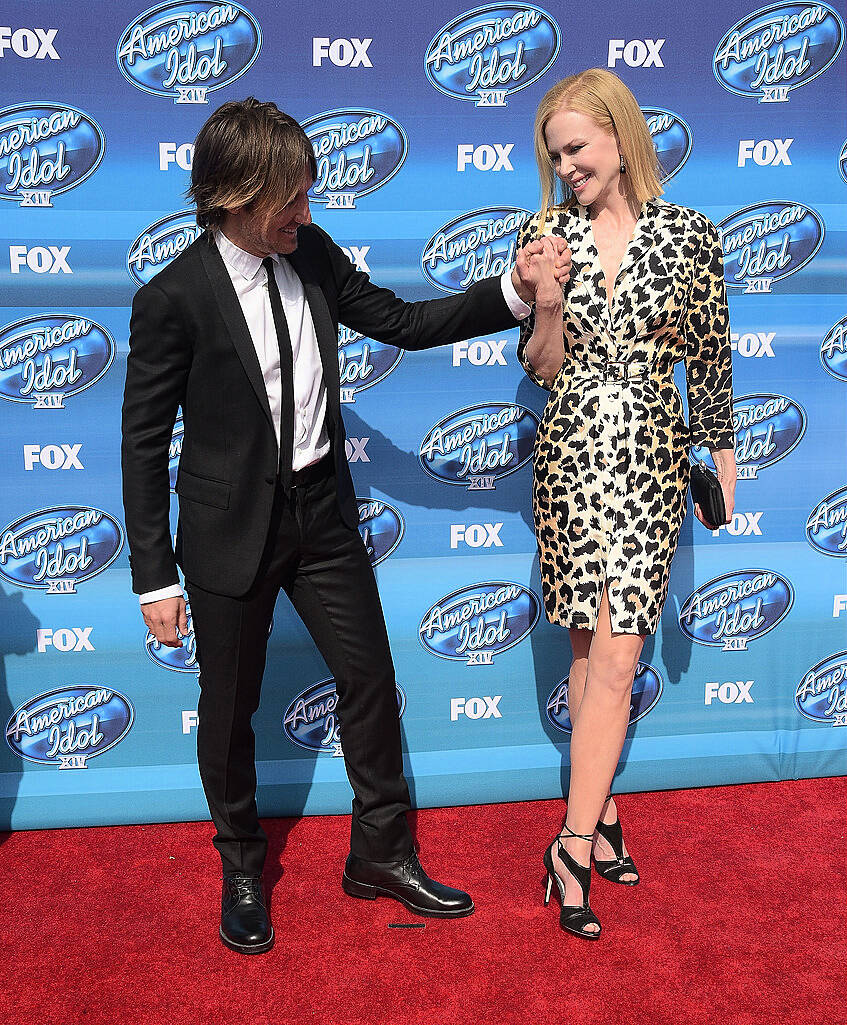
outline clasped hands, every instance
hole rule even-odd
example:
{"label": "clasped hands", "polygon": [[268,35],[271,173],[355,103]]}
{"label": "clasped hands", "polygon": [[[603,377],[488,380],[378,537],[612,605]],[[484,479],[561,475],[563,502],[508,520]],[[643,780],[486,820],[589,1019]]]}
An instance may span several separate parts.
{"label": "clasped hands", "polygon": [[565,240],[557,236],[545,236],[527,244],[518,251],[515,267],[512,272],[512,282],[518,295],[524,302],[547,307],[562,306],[562,286],[569,280],[571,268],[571,253]]}

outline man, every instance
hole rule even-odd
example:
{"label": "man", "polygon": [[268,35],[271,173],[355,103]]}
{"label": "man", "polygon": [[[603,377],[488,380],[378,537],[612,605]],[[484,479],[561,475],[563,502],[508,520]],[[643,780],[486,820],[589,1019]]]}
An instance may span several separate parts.
{"label": "man", "polygon": [[[551,244],[536,243],[520,255],[520,274],[474,284],[463,296],[407,304],[359,273],[326,233],[311,224],[308,193],[317,172],[312,147],[299,125],[274,105],[251,99],[226,103],[208,118],[196,141],[190,190],[204,234],[134,296],[124,404],[122,458],[125,512],[134,590],[139,594],[145,624],[161,643],[179,647],[188,622],[176,565],[183,568],[201,666],[197,759],[224,872],[220,936],[225,945],[246,955],[270,949],[274,937],[260,880],[268,844],[256,812],[255,742],[250,719],[258,706],[270,621],[279,589],[285,590],[335,678],[346,770],[353,789],[351,848],[341,883],[348,894],[360,897],[392,896],[416,914],[457,918],[474,911],[469,895],[428,878],[416,855],[405,817],[411,803],[403,772],[394,672],[374,576],[357,528],[357,506],[345,452],[337,356],[337,323],[406,349],[420,349],[511,327],[530,310],[515,293],[531,298],[533,277],[552,267]],[[178,406],[183,410],[184,438],[176,487],[180,510],[175,552],[170,542],[168,448]],[[559,277],[566,278],[570,255],[565,251],[554,260]]]}

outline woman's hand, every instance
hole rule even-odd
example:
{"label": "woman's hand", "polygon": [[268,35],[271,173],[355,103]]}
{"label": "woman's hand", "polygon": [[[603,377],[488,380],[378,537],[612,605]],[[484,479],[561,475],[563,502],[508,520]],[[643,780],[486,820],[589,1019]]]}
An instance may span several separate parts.
{"label": "woman's hand", "polygon": [[535,282],[535,316],[533,333],[526,344],[525,355],[538,375],[550,386],[562,367],[564,356],[563,329],[562,323],[563,311],[563,297],[561,285],[556,278],[554,271],[560,253],[550,237],[544,238],[540,249],[527,253],[525,273]]}
{"label": "woman's hand", "polygon": [[518,251],[515,267],[512,272],[512,282],[519,297],[526,303],[555,303],[561,301],[561,288],[569,278],[571,267],[571,254],[565,240],[559,236],[545,236],[529,243]]}
{"label": "woman's hand", "polygon": [[[716,469],[717,475],[723,494],[726,513],[724,523],[730,523],[734,511],[737,474],[734,449],[710,450]],[[715,525],[707,523],[703,517],[699,505],[695,504],[694,509],[695,515],[701,523],[709,529],[714,529]]]}

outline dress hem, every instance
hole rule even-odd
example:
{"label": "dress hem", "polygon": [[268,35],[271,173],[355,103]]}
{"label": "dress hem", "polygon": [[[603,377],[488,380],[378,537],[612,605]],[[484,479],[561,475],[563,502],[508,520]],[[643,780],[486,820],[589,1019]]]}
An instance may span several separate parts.
{"label": "dress hem", "polygon": [[[559,615],[546,612],[546,617],[551,624],[560,626],[569,629],[587,629],[595,632],[597,625],[597,617],[592,622],[587,616]],[[637,622],[631,625],[625,623],[616,630],[612,630],[613,634],[644,635],[654,635],[659,624],[641,623]]]}

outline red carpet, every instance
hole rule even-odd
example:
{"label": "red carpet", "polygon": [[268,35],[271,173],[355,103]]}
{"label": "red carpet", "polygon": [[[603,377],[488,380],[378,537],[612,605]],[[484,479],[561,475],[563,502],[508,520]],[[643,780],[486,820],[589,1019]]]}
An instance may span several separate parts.
{"label": "red carpet", "polygon": [[844,778],[623,796],[619,803],[631,850],[642,874],[641,886],[626,889],[593,877],[591,903],[604,925],[603,939],[591,945],[559,931],[557,909],[543,907],[541,852],[559,826],[561,804],[548,802],[425,811],[415,817],[422,859],[430,874],[468,889],[478,904],[473,917],[453,922],[427,920],[425,929],[388,929],[391,922],[420,922],[394,902],[350,900],[338,886],[350,821],[344,817],[268,821],[276,948],[265,956],[245,957],[227,951],[217,939],[219,883],[208,823],[0,834],[2,874],[0,1022],[4,1025],[376,1025],[448,1025],[550,1022],[582,1025],[770,1025],[795,1021],[832,1025],[844,1021],[845,967]]}

